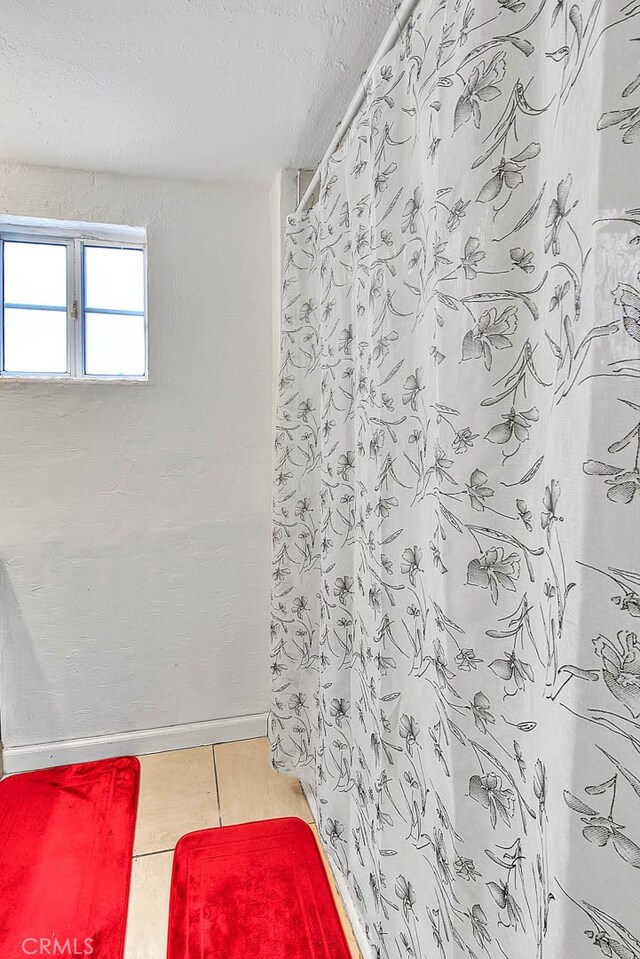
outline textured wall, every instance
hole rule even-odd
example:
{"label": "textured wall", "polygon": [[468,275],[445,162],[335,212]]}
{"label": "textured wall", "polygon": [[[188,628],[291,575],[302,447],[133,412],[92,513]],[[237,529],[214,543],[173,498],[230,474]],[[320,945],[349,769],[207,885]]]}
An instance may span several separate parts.
{"label": "textured wall", "polygon": [[271,327],[269,191],[231,183],[205,184],[105,176],[41,168],[2,166],[0,170],[0,212],[148,226],[150,383],[0,383],[0,562],[2,566],[1,700],[4,746],[26,745],[256,713],[266,708],[270,473]]}

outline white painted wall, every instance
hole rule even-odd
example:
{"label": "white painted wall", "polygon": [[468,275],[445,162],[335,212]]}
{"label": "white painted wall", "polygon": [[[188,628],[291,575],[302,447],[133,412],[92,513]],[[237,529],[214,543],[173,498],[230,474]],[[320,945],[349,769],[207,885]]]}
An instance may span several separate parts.
{"label": "white painted wall", "polygon": [[[139,730],[163,729],[146,737],[151,749],[163,735],[173,742],[222,739],[238,728],[215,720],[263,713],[268,703],[268,624],[271,414],[271,273],[269,189],[228,183],[208,184],[99,175],[56,169],[0,165],[0,213],[147,226],[148,242],[150,382],[146,383],[0,383],[0,523],[1,605],[0,696],[6,768],[53,762],[59,752],[31,747],[90,738],[83,757],[125,751]],[[259,734],[249,719],[245,734]]]}

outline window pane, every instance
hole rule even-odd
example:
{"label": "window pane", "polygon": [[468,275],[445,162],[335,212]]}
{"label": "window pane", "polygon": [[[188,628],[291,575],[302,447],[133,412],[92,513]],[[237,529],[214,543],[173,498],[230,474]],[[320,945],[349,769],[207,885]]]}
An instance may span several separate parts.
{"label": "window pane", "polygon": [[87,309],[144,312],[144,256],[142,250],[121,249],[84,246],[85,288],[85,305]]}
{"label": "window pane", "polygon": [[65,373],[67,369],[67,318],[65,310],[33,310],[4,308],[4,371],[14,373]]}
{"label": "window pane", "polygon": [[90,375],[145,375],[145,327],[144,316],[138,316],[85,312],[85,372]]}
{"label": "window pane", "polygon": [[66,245],[5,241],[4,246],[4,303],[16,303],[41,306],[66,306],[67,296]]}

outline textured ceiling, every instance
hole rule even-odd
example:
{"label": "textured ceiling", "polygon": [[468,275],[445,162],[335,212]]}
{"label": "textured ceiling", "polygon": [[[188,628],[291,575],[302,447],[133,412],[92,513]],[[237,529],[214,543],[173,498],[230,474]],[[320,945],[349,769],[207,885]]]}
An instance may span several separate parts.
{"label": "textured ceiling", "polygon": [[278,167],[312,167],[321,157],[392,17],[395,0],[129,0],[3,0],[0,21],[0,159],[120,173],[194,178],[270,178]]}

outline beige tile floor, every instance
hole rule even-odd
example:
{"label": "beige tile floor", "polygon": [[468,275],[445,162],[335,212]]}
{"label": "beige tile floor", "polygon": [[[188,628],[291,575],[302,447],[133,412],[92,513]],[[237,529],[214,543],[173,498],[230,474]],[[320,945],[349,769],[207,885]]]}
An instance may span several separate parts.
{"label": "beige tile floor", "polygon": [[[124,959],[165,959],[170,880],[174,846],[181,835],[195,830],[283,816],[296,816],[313,824],[312,814],[297,780],[274,772],[268,764],[268,743],[265,738],[141,756],[141,780]],[[338,909],[354,959],[362,959],[329,868],[323,855]]]}

